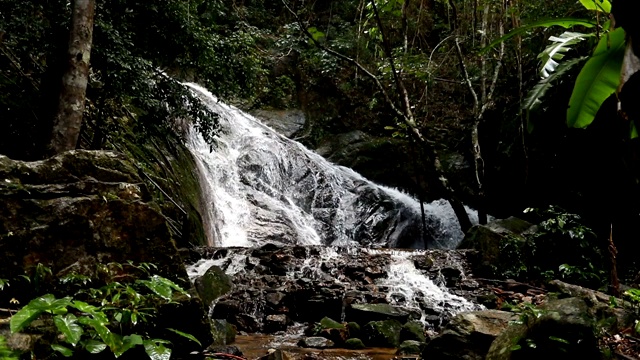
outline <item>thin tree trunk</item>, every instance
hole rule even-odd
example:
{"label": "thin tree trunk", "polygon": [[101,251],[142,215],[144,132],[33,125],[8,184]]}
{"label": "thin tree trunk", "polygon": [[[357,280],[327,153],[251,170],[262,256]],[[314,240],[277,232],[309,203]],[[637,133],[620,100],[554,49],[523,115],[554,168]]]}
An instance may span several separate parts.
{"label": "thin tree trunk", "polygon": [[92,43],[93,22],[95,9],[95,0],[74,0],[68,51],[68,69],[63,76],[58,109],[54,121],[50,148],[52,153],[57,154],[68,150],[75,149],[81,128],[83,115],[87,83],[88,82],[90,54]]}

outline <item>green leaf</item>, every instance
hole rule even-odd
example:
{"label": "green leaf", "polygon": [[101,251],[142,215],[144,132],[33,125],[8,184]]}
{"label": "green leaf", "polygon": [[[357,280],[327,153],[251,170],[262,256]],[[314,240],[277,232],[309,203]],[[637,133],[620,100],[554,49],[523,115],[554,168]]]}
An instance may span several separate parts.
{"label": "green leaf", "polygon": [[144,347],[147,354],[151,360],[169,360],[171,356],[171,349],[165,348],[162,343],[155,340],[144,340]]}
{"label": "green leaf", "polygon": [[103,351],[108,347],[105,343],[95,340],[91,339],[86,341],[82,342],[83,347],[91,354],[95,354],[99,353]]}
{"label": "green leaf", "polygon": [[60,352],[63,356],[67,357],[71,357],[73,355],[73,351],[70,349],[61,345],[57,344],[52,344],[51,347],[54,350]]}
{"label": "green leaf", "polygon": [[58,315],[54,317],[54,323],[59,331],[65,336],[65,341],[75,347],[80,340],[83,333],[83,330],[77,322],[77,318],[72,314],[67,314],[66,316]]}
{"label": "green leaf", "polygon": [[553,336],[549,336],[549,338],[550,340],[566,344],[570,344],[570,342],[568,340],[561,338]]}
{"label": "green leaf", "polygon": [[47,294],[43,296],[32,300],[18,312],[11,317],[10,324],[10,328],[12,333],[20,331],[30,324],[35,319],[42,313],[46,311],[50,311],[55,313],[66,312],[66,306],[71,304],[69,296],[62,299],[56,299],[54,295],[50,294]]}
{"label": "green leaf", "polygon": [[594,53],[584,66],[576,80],[567,111],[567,123],[569,127],[583,128],[591,124],[604,100],[616,90],[619,83],[620,71],[625,49],[625,34],[623,28],[618,28],[606,36],[602,36]]}
{"label": "green leaf", "polygon": [[609,0],[580,0],[580,1],[584,7],[588,10],[601,11],[606,13],[610,13],[611,11],[611,4]]}
{"label": "green leaf", "polygon": [[171,331],[179,335],[191,340],[195,342],[199,345],[202,346],[202,345],[199,340],[192,335],[188,333],[183,332],[172,328],[167,328],[167,330]]}
{"label": "green leaf", "polygon": [[512,30],[507,34],[493,41],[488,45],[479,51],[479,55],[484,54],[497,45],[515,36],[523,34],[535,28],[543,27],[546,28],[554,26],[560,26],[567,29],[576,26],[582,26],[587,28],[591,28],[597,25],[595,21],[579,18],[562,18],[558,19],[547,19],[531,23]]}
{"label": "green leaf", "polygon": [[0,279],[0,291],[5,289],[4,288],[6,285],[8,288],[9,284],[9,281],[6,279]]}
{"label": "green leaf", "polygon": [[317,29],[316,27],[311,27],[307,29],[307,30],[311,35],[315,41],[319,41],[321,39],[325,37],[325,34]]}
{"label": "green leaf", "polygon": [[558,62],[564,58],[564,54],[570,50],[572,45],[574,45],[586,39],[586,38],[595,36],[594,32],[590,34],[585,34],[577,32],[565,32],[558,36],[552,36],[548,39],[553,43],[537,56],[542,60],[540,69],[541,75],[544,78],[548,77],[555,71],[559,64]]}

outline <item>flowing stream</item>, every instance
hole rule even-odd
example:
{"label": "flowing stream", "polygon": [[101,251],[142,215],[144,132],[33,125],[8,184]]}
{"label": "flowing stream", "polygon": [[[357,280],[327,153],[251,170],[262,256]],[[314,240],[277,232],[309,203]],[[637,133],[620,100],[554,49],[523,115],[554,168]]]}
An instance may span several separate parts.
{"label": "flowing stream", "polygon": [[196,158],[207,207],[204,212],[209,244],[224,247],[232,246],[253,247],[269,243],[288,245],[329,245],[342,246],[424,248],[454,248],[461,240],[463,236],[452,210],[446,201],[440,200],[425,205],[427,231],[423,233],[420,206],[415,199],[395,189],[381,186],[369,181],[351,169],[333,164],[302,145],[279,134],[248,114],[218,101],[209,91],[195,84],[187,84],[220,118],[221,132],[214,145],[208,145],[197,131],[190,130],[188,146]]}

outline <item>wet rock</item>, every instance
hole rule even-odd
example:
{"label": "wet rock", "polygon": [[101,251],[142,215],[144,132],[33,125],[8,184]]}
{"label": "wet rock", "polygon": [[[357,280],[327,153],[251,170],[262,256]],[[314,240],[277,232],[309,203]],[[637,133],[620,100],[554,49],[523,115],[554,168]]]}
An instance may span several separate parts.
{"label": "wet rock", "polygon": [[243,357],[244,354],[242,352],[237,346],[227,345],[213,345],[209,347],[208,347],[206,351],[208,353],[220,353],[234,355],[234,356]]}
{"label": "wet rock", "polygon": [[357,338],[359,338],[361,333],[361,328],[359,324],[355,322],[351,322],[347,323],[347,329],[350,337]]}
{"label": "wet rock", "polygon": [[425,345],[423,342],[412,340],[406,340],[401,343],[396,353],[398,355],[420,355]]}
{"label": "wet rock", "polygon": [[308,348],[314,348],[321,349],[330,348],[334,346],[334,342],[326,338],[322,337],[305,337],[298,342],[298,346]]}
{"label": "wet rock", "polygon": [[423,353],[423,357],[428,358],[435,358],[445,360],[463,359],[476,360],[480,360],[484,359],[493,341],[502,331],[508,327],[509,322],[518,318],[515,314],[508,312],[496,310],[486,310],[482,311],[467,312],[459,314],[453,318],[442,333],[432,339],[425,348]]}
{"label": "wet rock", "polygon": [[537,316],[527,316],[525,324],[514,324],[501,334],[491,345],[486,358],[488,360],[527,359],[566,359],[566,353],[577,359],[599,359],[601,356],[594,331],[595,318],[584,300],[577,298],[567,298],[559,300],[553,300],[538,308]]}
{"label": "wet rock", "polygon": [[271,110],[265,109],[259,109],[252,112],[252,115],[259,119],[264,123],[282,135],[290,138],[300,131],[302,130],[306,121],[304,112],[299,109]]}
{"label": "wet rock", "polygon": [[280,314],[278,315],[269,315],[265,318],[264,331],[268,333],[272,333],[274,332],[287,330],[286,329],[289,324],[291,322],[287,316],[288,315]]}
{"label": "wet rock", "polygon": [[343,324],[332,319],[328,317],[324,317],[320,322],[320,326],[324,329],[333,329],[344,330],[345,328],[344,324]]}
{"label": "wet rock", "polygon": [[366,346],[385,347],[392,347],[390,348],[398,347],[400,343],[400,332],[403,324],[396,320],[384,320],[382,321],[373,321],[368,323],[363,327],[362,332],[364,336],[364,342]]}
{"label": "wet rock", "polygon": [[475,272],[480,276],[493,276],[498,274],[505,275],[503,274],[519,275],[523,268],[526,268],[524,253],[524,248],[527,243],[527,237],[537,231],[536,226],[523,220],[513,217],[505,219],[497,219],[485,225],[477,225],[471,228],[459,246],[462,249],[474,249],[478,251],[479,258],[475,266]]}
{"label": "wet rock", "polygon": [[344,346],[347,349],[351,349],[356,350],[363,349],[366,347],[360,338],[350,338],[345,341]]}
{"label": "wet rock", "polygon": [[261,360],[289,360],[294,359],[294,357],[291,353],[284,351],[280,349],[269,349],[268,354],[264,356],[259,358]]}
{"label": "wet rock", "polygon": [[417,321],[410,321],[403,325],[400,334],[400,340],[403,341],[410,340],[414,340],[422,343],[426,342],[426,337],[424,333],[424,327],[421,322]]}
{"label": "wet rock", "polygon": [[237,332],[235,326],[222,319],[212,319],[211,324],[213,331],[213,345],[225,345],[233,343],[235,339]]}
{"label": "wet rock", "polygon": [[206,271],[204,275],[195,280],[195,286],[198,293],[204,304],[209,305],[214,301],[231,290],[232,284],[231,280],[219,266],[212,266]]}
{"label": "wet rock", "polygon": [[281,305],[282,300],[286,297],[285,296],[284,294],[280,292],[269,292],[265,297],[266,302],[271,306],[275,308]]}
{"label": "wet rock", "polygon": [[388,320],[393,319],[401,323],[405,323],[409,317],[409,313],[406,311],[388,304],[353,304],[346,310],[346,319],[352,321],[363,324],[373,321]]}

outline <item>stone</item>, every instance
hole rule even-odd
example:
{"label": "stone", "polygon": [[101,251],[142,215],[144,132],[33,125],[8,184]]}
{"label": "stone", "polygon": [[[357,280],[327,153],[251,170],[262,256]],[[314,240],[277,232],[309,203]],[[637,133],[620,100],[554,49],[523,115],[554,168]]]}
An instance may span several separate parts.
{"label": "stone", "polygon": [[366,347],[360,338],[350,338],[345,341],[344,346],[347,349],[351,349],[356,350],[363,349]]}
{"label": "stone", "polygon": [[264,123],[282,135],[290,138],[302,130],[306,121],[304,112],[300,109],[273,110],[265,109],[259,109],[252,112],[252,115],[259,119]]}
{"label": "stone", "polygon": [[330,340],[323,337],[305,337],[298,342],[298,346],[308,348],[314,348],[321,349],[330,348],[334,346],[334,342]]}
{"label": "stone", "polygon": [[396,320],[384,320],[382,321],[373,321],[366,324],[362,329],[364,345],[375,347],[387,347],[394,348],[400,346],[400,332],[403,324]]}
{"label": "stone", "polygon": [[399,321],[401,323],[405,323],[409,317],[409,313],[403,309],[387,304],[351,304],[346,310],[346,319],[349,321],[353,321],[361,324],[365,324],[371,321],[389,320],[392,319]]}
{"label": "stone", "polygon": [[328,317],[324,317],[324,318],[320,320],[320,326],[324,329],[338,329],[342,330],[346,328],[345,327],[344,324],[338,322]]}
{"label": "stone", "polygon": [[463,359],[476,360],[483,360],[485,357],[492,343],[501,332],[508,327],[510,321],[517,319],[515,314],[508,312],[496,310],[485,310],[481,311],[466,312],[458,314],[454,317],[440,334],[432,339],[423,350],[423,358],[433,358],[445,360]]}
{"label": "stone", "polygon": [[527,261],[524,248],[527,244],[527,237],[537,232],[537,226],[523,220],[513,217],[494,220],[485,225],[475,225],[468,232],[459,246],[460,249],[473,249],[478,251],[478,258],[474,265],[474,272],[479,276],[513,276],[517,277],[523,275],[527,268]]}
{"label": "stone", "polygon": [[537,309],[537,316],[527,316],[524,320],[525,324],[513,324],[497,338],[491,345],[486,357],[487,360],[528,359],[566,359],[568,353],[572,358],[581,359],[600,359],[601,356],[594,330],[595,319],[586,302],[579,298],[568,298],[557,300],[552,300]]}
{"label": "stone", "polygon": [[223,346],[233,343],[235,339],[237,332],[236,328],[230,323],[223,319],[213,319],[211,320],[213,332],[213,345],[218,346],[222,345]]}
{"label": "stone", "polygon": [[413,340],[406,340],[401,343],[395,355],[420,355],[425,345],[424,342],[421,342]]}
{"label": "stone", "polygon": [[424,343],[426,341],[426,337],[424,333],[424,327],[421,322],[417,321],[410,321],[403,325],[400,334],[400,341],[413,340]]}
{"label": "stone", "polygon": [[275,315],[269,315],[265,317],[264,332],[271,333],[279,331],[285,331],[290,321],[286,314],[277,314]]}
{"label": "stone", "polygon": [[205,272],[203,276],[196,278],[195,285],[198,294],[205,305],[209,305],[217,299],[231,290],[233,284],[232,284],[231,280],[219,266],[212,266]]}

